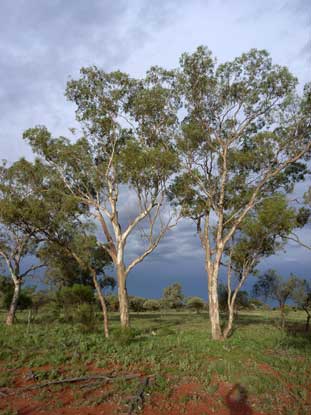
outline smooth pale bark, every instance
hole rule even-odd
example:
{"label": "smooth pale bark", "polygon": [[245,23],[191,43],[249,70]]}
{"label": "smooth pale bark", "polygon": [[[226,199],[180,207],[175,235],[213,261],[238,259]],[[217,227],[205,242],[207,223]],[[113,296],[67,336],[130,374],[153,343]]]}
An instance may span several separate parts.
{"label": "smooth pale bark", "polygon": [[13,325],[17,308],[18,302],[20,296],[21,288],[21,281],[17,280],[15,281],[14,282],[14,291],[12,299],[9,310],[7,316],[6,321],[6,325]]}
{"label": "smooth pale bark", "polygon": [[126,274],[125,267],[123,263],[119,264],[118,263],[117,266],[118,291],[119,305],[120,315],[120,319],[121,327],[123,328],[127,328],[130,326],[129,315],[129,311],[128,296],[126,284]]}
{"label": "smooth pale bark", "polygon": [[208,281],[209,307],[209,315],[211,326],[211,332],[213,340],[219,340],[223,338],[220,323],[219,309],[218,292],[218,279],[219,267],[217,266],[215,267],[210,264],[207,265]]}
{"label": "smooth pale bark", "polygon": [[103,317],[104,329],[104,334],[107,339],[109,336],[109,328],[108,315],[107,308],[104,296],[101,289],[100,285],[97,279],[97,275],[95,270],[92,270],[92,276],[94,285],[96,289],[99,300],[101,307]]}
{"label": "smooth pale bark", "polygon": [[228,319],[226,327],[223,334],[224,339],[228,338],[232,331],[233,326],[234,310],[234,305],[231,305],[231,303],[228,309]]}
{"label": "smooth pale bark", "polygon": [[244,284],[249,273],[251,268],[255,262],[255,258],[249,263],[243,267],[243,270],[241,278],[237,286],[232,293],[231,284],[231,271],[232,273],[231,264],[231,254],[230,259],[228,266],[227,280],[228,296],[227,302],[228,308],[228,318],[226,327],[224,328],[223,335],[224,339],[228,338],[232,332],[234,316],[236,312],[235,306],[236,300],[238,293],[241,289]]}

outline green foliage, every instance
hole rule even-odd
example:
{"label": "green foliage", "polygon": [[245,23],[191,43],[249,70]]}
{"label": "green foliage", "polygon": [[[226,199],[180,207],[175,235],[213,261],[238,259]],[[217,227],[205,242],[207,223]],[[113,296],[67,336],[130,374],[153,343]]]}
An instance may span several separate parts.
{"label": "green foliage", "polygon": [[138,331],[132,328],[121,328],[119,329],[115,329],[112,334],[112,336],[115,342],[120,345],[128,345],[134,340],[138,333],[136,332]]}
{"label": "green foliage", "polygon": [[[219,308],[223,311],[228,311],[228,291],[227,286],[221,283],[218,287]],[[235,305],[235,309],[247,309],[250,307],[250,303],[248,291],[238,291],[236,298]],[[232,294],[233,296],[233,291]]]}
{"label": "green foliage", "polygon": [[60,290],[56,293],[56,300],[59,305],[63,307],[71,306],[73,305],[90,304],[94,302],[94,291],[91,287],[79,284],[75,284],[71,287],[65,287]]}
{"label": "green foliage", "polygon": [[[21,290],[20,294],[18,299],[17,308],[21,310],[28,309],[32,307],[33,303],[31,295],[25,290]],[[8,310],[10,307],[13,295],[14,288],[13,290],[12,290],[5,295],[3,302],[3,306]]]}
{"label": "green foliage", "polygon": [[8,295],[8,294],[12,295],[14,290],[12,282],[9,278],[4,276],[0,276],[0,294],[1,306],[3,306],[4,297]]}
{"label": "green foliage", "polygon": [[298,279],[297,284],[293,292],[292,297],[292,298],[298,306],[302,309],[308,310],[311,311],[311,286],[309,281],[301,279]]}
{"label": "green foliage", "polygon": [[[223,210],[229,216],[247,204],[258,184],[261,192],[256,195],[257,200],[262,200],[284,186],[290,191],[293,183],[303,179],[307,171],[304,164],[294,161],[266,180],[263,175],[274,170],[283,163],[283,153],[288,158],[304,149],[308,150],[309,122],[310,89],[306,88],[303,97],[296,96],[295,91],[297,80],[285,67],[274,65],[268,53],[263,50],[252,49],[231,61],[217,66],[216,61],[209,50],[200,46],[193,54],[182,54],[178,76],[180,94],[184,97],[186,114],[182,123],[182,135],[178,141],[178,145],[183,165],[191,165],[191,170],[184,168],[183,174],[176,179],[173,193],[182,205],[184,214],[193,218],[198,218],[212,209],[217,213],[221,176],[224,167],[222,161],[226,161],[226,174]],[[295,127],[294,122],[298,122],[301,128],[293,143],[291,133]],[[287,117],[291,111],[292,117]],[[264,177],[264,183],[259,184]]]}
{"label": "green foliage", "polygon": [[82,332],[92,332],[95,330],[96,326],[96,316],[94,308],[95,307],[91,304],[85,302],[81,304],[80,304],[75,308],[74,313],[74,321],[76,324],[77,322],[79,327]]}
{"label": "green foliage", "polygon": [[263,302],[259,300],[254,298],[250,298],[249,301],[249,308],[252,309],[263,309],[267,306]]}
{"label": "green foliage", "polygon": [[275,194],[274,196],[267,199],[258,205],[248,214],[243,222],[240,226],[230,247],[231,251],[231,258],[234,266],[234,270],[240,277],[244,271],[251,273],[262,258],[269,256],[282,249],[287,240],[286,238],[297,225],[297,214],[294,209],[289,206],[284,195],[280,194]]}
{"label": "green foliage", "polygon": [[178,283],[174,283],[167,287],[163,290],[162,302],[164,306],[165,307],[174,309],[181,308],[183,305],[184,296],[182,292],[182,288],[180,284]]}
{"label": "green foliage", "polygon": [[108,310],[114,312],[120,311],[119,310],[119,300],[117,295],[107,295],[105,298],[107,305]]}
{"label": "green foliage", "polygon": [[289,278],[285,281],[281,276],[277,274],[275,270],[268,270],[267,272],[259,276],[257,281],[253,287],[253,293],[257,296],[262,297],[266,299],[269,298],[278,301],[280,307],[283,307],[288,299],[292,298],[298,285],[298,279],[295,275],[291,274]]}
{"label": "green foliage", "polygon": [[158,300],[152,299],[148,299],[150,300],[146,300],[143,305],[144,310],[151,311],[158,311],[161,307],[161,302]]}
{"label": "green foliage", "polygon": [[186,302],[187,309],[188,308],[194,310],[197,312],[198,312],[203,310],[205,305],[203,299],[200,297],[189,297]]}
{"label": "green foliage", "polygon": [[[14,285],[9,277],[0,276],[0,299],[1,301],[0,306],[8,310],[11,304],[12,299],[14,291]],[[22,288],[20,294],[18,301],[18,309],[22,310],[33,307],[33,296],[34,294],[32,289]]]}
{"label": "green foliage", "polygon": [[299,308],[305,311],[307,320],[306,321],[306,331],[310,330],[309,329],[310,322],[311,318],[311,286],[309,281],[301,279],[298,279],[296,286],[292,294],[292,298]]}
{"label": "green foliage", "polygon": [[129,309],[135,312],[140,312],[144,311],[144,304],[146,300],[145,298],[134,296],[130,296],[129,299]]}

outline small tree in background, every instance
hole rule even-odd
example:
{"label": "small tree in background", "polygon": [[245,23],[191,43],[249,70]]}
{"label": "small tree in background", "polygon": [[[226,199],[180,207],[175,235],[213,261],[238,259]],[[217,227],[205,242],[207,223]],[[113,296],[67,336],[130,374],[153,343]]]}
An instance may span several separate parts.
{"label": "small tree in background", "polygon": [[161,304],[159,300],[151,299],[147,300],[146,300],[143,305],[144,310],[151,311],[157,311],[161,308]]}
{"label": "small tree in background", "polygon": [[198,313],[204,309],[204,304],[205,306],[203,299],[200,297],[199,297],[193,296],[195,297],[191,297],[187,298],[186,303],[186,307],[192,310],[194,310]]}
{"label": "small tree in background", "polygon": [[162,302],[165,308],[176,309],[180,308],[183,306],[184,302],[184,296],[182,292],[182,288],[180,284],[179,283],[175,283],[170,285],[163,290]]}
{"label": "small tree in background", "polygon": [[144,304],[146,300],[145,298],[134,296],[130,296],[129,299],[129,306],[132,311],[136,312],[140,312],[144,311]]}
{"label": "small tree in background", "polygon": [[311,286],[309,281],[305,280],[299,279],[297,283],[297,285],[292,295],[292,298],[299,308],[300,308],[305,311],[307,315],[306,318],[306,323],[305,330],[307,331],[309,330],[311,315]]}
{"label": "small tree in background", "polygon": [[281,276],[277,274],[275,270],[268,270],[267,272],[259,276],[258,279],[253,288],[254,295],[267,299],[269,298],[278,302],[279,307],[281,312],[281,325],[283,329],[285,326],[285,307],[286,303],[289,299],[293,299],[295,291],[299,285],[299,279],[295,275],[291,274],[289,278],[286,280]]}

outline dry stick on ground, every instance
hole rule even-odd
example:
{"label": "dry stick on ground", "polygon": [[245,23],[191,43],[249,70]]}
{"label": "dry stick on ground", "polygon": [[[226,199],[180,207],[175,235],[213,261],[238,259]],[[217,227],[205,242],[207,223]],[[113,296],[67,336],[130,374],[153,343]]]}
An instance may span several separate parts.
{"label": "dry stick on ground", "polygon": [[[31,391],[29,390],[34,390],[50,386],[55,385],[66,383],[74,383],[88,381],[97,380],[101,380],[101,383],[109,383],[119,379],[126,380],[130,380],[135,379],[140,377],[140,375],[132,374],[127,374],[129,375],[110,377],[109,376],[93,375],[80,377],[57,380],[43,383],[29,386],[25,387],[18,388],[12,393],[6,393],[8,394],[3,396],[11,395],[15,395],[20,392]],[[0,395],[2,397],[2,391]]]}

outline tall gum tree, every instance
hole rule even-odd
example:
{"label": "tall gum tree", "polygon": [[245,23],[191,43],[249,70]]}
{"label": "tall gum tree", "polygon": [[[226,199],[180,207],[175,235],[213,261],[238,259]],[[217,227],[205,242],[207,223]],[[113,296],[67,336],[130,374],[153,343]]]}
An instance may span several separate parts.
{"label": "tall gum tree", "polygon": [[197,223],[197,228],[205,255],[205,266],[208,278],[209,312],[213,339],[223,339],[223,334],[220,324],[218,294],[219,271],[225,250],[239,228],[249,213],[259,203],[281,189],[288,191],[292,190],[294,181],[303,180],[306,169],[304,162],[310,154],[311,142],[311,99],[310,86],[306,85],[302,97],[296,93],[297,81],[287,68],[274,64],[266,51],[253,49],[229,62],[217,65],[210,51],[200,46],[193,54],[183,54],[180,61],[180,68],[177,75],[178,92],[183,106],[184,117],[182,121],[181,135],[177,142],[181,166],[181,172],[172,187],[171,197],[181,206],[183,215],[193,218]]}
{"label": "tall gum tree", "polygon": [[[173,226],[173,215],[167,213],[166,204],[166,188],[178,166],[178,158],[174,149],[179,101],[171,86],[172,73],[153,67],[144,79],[136,80],[121,72],[107,73],[95,67],[81,68],[81,78],[67,83],[66,97],[77,105],[76,116],[82,127],[82,136],[73,143],[64,137],[54,138],[45,127],[37,127],[26,131],[23,136],[31,145],[35,153],[42,157],[45,161],[62,179],[64,187],[80,202],[89,207],[91,213],[100,225],[104,236],[100,243],[112,259],[117,275],[121,327],[129,327],[129,312],[126,279],[131,270],[156,248],[164,234]],[[129,236],[143,228],[146,245],[138,256],[128,260],[126,249]],[[123,201],[135,200],[134,206],[125,206]]]}

